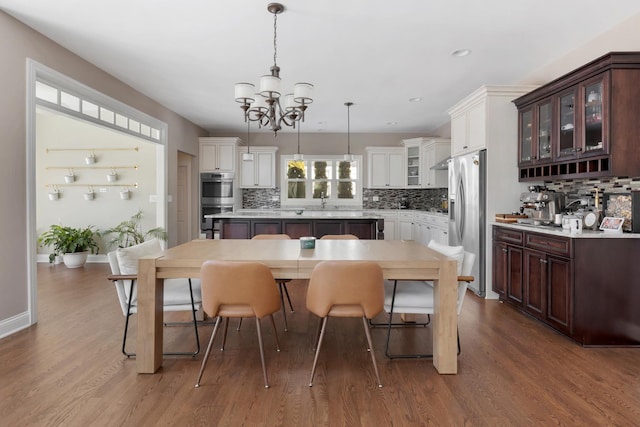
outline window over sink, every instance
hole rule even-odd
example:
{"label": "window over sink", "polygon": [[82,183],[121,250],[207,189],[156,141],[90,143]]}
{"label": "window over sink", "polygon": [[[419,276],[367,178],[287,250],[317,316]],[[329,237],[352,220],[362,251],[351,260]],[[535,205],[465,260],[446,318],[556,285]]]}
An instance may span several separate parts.
{"label": "window over sink", "polygon": [[345,161],[342,156],[305,156],[304,160],[297,160],[290,156],[282,156],[281,164],[283,169],[282,173],[281,200],[283,206],[327,207],[346,206],[353,208],[362,206],[362,175],[361,170],[362,156],[354,156],[353,161]]}

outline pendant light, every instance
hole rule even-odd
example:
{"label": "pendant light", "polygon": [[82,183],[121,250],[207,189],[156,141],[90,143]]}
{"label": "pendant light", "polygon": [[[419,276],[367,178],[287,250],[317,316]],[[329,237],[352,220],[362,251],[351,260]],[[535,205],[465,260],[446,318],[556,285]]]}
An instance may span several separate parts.
{"label": "pendant light", "polygon": [[243,161],[245,161],[249,162],[254,160],[253,152],[252,154],[250,151],[250,121],[247,121],[247,152],[243,153],[242,157]]}
{"label": "pendant light", "polygon": [[344,104],[347,108],[347,122],[348,126],[347,133],[347,152],[344,156],[344,161],[351,162],[354,160],[354,156],[351,154],[350,147],[350,108],[353,104],[353,102],[345,102]]}
{"label": "pendant light", "polygon": [[294,160],[299,161],[303,160],[303,154],[301,153],[300,146],[300,133],[301,123],[298,123],[297,142],[297,151],[295,155],[294,153]]}

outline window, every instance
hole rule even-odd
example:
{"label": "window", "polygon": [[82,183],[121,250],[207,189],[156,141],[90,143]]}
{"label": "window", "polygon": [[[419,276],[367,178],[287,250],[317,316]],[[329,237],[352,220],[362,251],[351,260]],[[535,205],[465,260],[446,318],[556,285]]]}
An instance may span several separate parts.
{"label": "window", "polygon": [[358,155],[354,161],[344,161],[341,156],[307,157],[303,160],[296,160],[289,156],[282,156],[283,174],[283,185],[282,204],[292,206],[320,206],[323,200],[329,205],[338,205],[361,206],[362,202],[361,185],[361,167],[362,159]]}
{"label": "window", "polygon": [[160,141],[160,130],[147,124],[142,123],[130,117],[120,114],[79,96],[69,93],[53,84],[49,84],[41,81],[36,81],[35,86],[35,91],[36,103],[44,105],[48,108],[88,121],[99,124],[131,134],[155,142]]}

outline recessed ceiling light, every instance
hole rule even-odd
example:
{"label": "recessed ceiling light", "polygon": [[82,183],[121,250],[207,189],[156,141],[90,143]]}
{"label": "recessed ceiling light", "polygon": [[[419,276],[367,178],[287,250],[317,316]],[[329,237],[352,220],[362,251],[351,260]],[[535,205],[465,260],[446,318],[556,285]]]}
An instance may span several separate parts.
{"label": "recessed ceiling light", "polygon": [[392,126],[394,126],[398,124],[397,122],[393,121],[391,122],[387,122],[387,125]]}
{"label": "recessed ceiling light", "polygon": [[422,101],[422,98],[420,97],[414,97],[409,99],[410,102],[418,102]]}
{"label": "recessed ceiling light", "polygon": [[462,57],[467,56],[470,54],[471,54],[471,50],[467,49],[459,49],[461,50],[456,50],[451,53],[452,56],[458,57]]}

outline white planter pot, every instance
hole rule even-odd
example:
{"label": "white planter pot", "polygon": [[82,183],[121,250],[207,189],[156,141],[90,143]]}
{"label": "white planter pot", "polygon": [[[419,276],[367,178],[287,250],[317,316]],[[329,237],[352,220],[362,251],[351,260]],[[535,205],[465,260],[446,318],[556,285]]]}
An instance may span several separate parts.
{"label": "white planter pot", "polygon": [[82,267],[86,262],[89,251],[84,252],[70,253],[65,253],[63,256],[63,260],[66,267],[71,268],[75,268]]}
{"label": "white planter pot", "polygon": [[116,173],[111,173],[106,175],[108,183],[109,182],[113,182],[117,181],[118,177]]}
{"label": "white planter pot", "polygon": [[75,180],[75,175],[69,174],[70,175],[65,175],[64,179],[66,183],[73,183]]}

